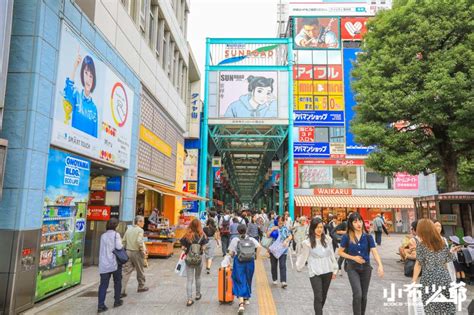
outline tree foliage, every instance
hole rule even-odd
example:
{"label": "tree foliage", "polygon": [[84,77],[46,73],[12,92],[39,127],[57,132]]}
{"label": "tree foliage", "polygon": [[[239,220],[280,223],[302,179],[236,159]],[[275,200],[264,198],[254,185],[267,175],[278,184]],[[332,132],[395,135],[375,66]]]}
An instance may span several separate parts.
{"label": "tree foliage", "polygon": [[474,105],[473,101],[474,41],[473,29],[474,5],[472,0],[395,0],[392,10],[383,11],[369,21],[367,33],[362,43],[362,51],[358,56],[353,72],[355,80],[353,87],[356,93],[356,116],[351,126],[358,142],[365,145],[377,145],[377,150],[368,157],[367,165],[385,174],[404,171],[414,174],[440,171],[445,178],[448,191],[458,190],[458,168],[460,160],[471,161],[474,154]]}

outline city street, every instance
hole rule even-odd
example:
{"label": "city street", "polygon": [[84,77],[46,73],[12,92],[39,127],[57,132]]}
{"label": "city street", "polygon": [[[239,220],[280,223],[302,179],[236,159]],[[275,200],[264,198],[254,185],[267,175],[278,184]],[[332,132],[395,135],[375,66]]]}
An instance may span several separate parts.
{"label": "city street", "polygon": [[[150,291],[143,293],[136,293],[136,281],[133,274],[128,286],[128,295],[124,300],[124,305],[116,309],[112,309],[113,302],[111,286],[109,288],[106,304],[110,307],[107,314],[237,314],[237,303],[230,305],[219,305],[217,298],[217,269],[222,258],[217,256],[212,268],[211,275],[202,274],[202,290],[203,298],[190,307],[186,307],[185,289],[186,285],[186,278],[177,276],[173,271],[177,258],[178,248],[170,259],[150,259],[150,268],[146,271],[147,281]],[[258,261],[253,286],[253,297],[250,304],[246,309],[246,314],[277,314],[281,315],[314,314],[312,307],[313,296],[306,269],[300,273],[291,268],[290,260],[287,261],[288,269],[288,288],[282,289],[278,286],[273,286],[271,282],[269,259],[263,258]],[[407,309],[403,307],[396,307],[384,306],[387,301],[383,298],[384,289],[390,290],[390,284],[394,283],[398,289],[411,280],[403,275],[403,264],[397,263],[398,257],[395,252],[401,241],[403,235],[392,235],[383,239],[382,247],[378,247],[384,264],[385,274],[383,280],[373,273],[370,287],[367,314],[407,314]],[[96,312],[97,306],[98,275],[96,269],[89,268],[85,270],[86,281],[80,287],[73,288],[69,291],[80,290],[76,294],[63,300],[62,295],[53,297],[39,304],[23,314],[27,315],[34,314],[54,315],[65,314],[91,314]],[[325,314],[335,315],[352,313],[351,304],[352,295],[347,276],[344,274],[332,282],[328,295],[328,299],[324,308]],[[468,299],[463,305],[463,311],[458,314],[467,314],[467,306],[474,297],[474,286],[468,286]],[[258,265],[263,262],[264,270],[259,270]],[[267,290],[271,290],[271,298],[265,295]],[[56,300],[62,300],[56,304]]]}

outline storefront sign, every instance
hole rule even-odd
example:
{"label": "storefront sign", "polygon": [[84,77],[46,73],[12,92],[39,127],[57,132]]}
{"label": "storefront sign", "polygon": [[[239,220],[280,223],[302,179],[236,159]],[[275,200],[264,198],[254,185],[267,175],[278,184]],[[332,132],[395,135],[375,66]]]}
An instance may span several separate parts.
{"label": "storefront sign", "polygon": [[184,180],[187,181],[197,181],[198,174],[198,170],[199,150],[197,149],[187,149],[185,150],[184,171]]}
{"label": "storefront sign", "polygon": [[360,160],[346,159],[342,160],[314,159],[299,159],[295,160],[295,165],[328,165],[349,166],[353,166],[357,165],[361,166],[365,165],[365,160]]}
{"label": "storefront sign", "polygon": [[344,158],[345,156],[345,143],[341,142],[339,144],[339,142],[337,143],[330,143],[330,146],[331,158]]}
{"label": "storefront sign", "polygon": [[217,60],[216,65],[222,66],[223,65],[278,65],[279,49],[284,49],[283,45],[275,44],[259,44],[237,43],[229,44],[211,45],[210,53],[212,54],[214,60]]}
{"label": "storefront sign", "polygon": [[115,176],[117,177],[108,177],[107,179],[106,190],[109,191],[121,191],[121,177],[119,176]]}
{"label": "storefront sign", "polygon": [[296,96],[295,105],[295,110],[304,110],[311,111],[314,109],[313,106],[313,97],[309,95],[299,95],[301,96]]}
{"label": "storefront sign", "polygon": [[314,127],[300,127],[298,128],[299,134],[298,141],[301,142],[314,142],[315,140],[315,139],[314,135],[315,131]]}
{"label": "storefront sign", "polygon": [[105,201],[105,191],[91,191],[90,194],[90,203],[96,205],[103,205]]}
{"label": "storefront sign", "polygon": [[297,126],[344,126],[344,111],[310,111],[312,112],[304,111],[294,111],[294,125]]}
{"label": "storefront sign", "polygon": [[444,225],[449,225],[456,226],[457,224],[457,215],[455,214],[440,214],[439,217],[440,222]]}
{"label": "storefront sign", "polygon": [[[200,84],[191,84],[191,91],[192,89],[191,100],[189,117],[188,126],[188,138],[199,138],[200,126],[200,116],[202,105],[202,101],[201,101],[199,92]],[[197,89],[197,92],[192,90]]]}
{"label": "storefront sign", "polygon": [[106,187],[107,177],[103,176],[96,176],[98,177],[94,177],[91,181],[90,190],[94,191],[96,190],[101,191],[105,190]]}
{"label": "storefront sign", "polygon": [[197,182],[185,182],[183,191],[184,190],[185,192],[196,193],[197,191]]}
{"label": "storefront sign", "polygon": [[312,80],[313,78],[313,65],[309,64],[298,64],[293,66],[293,79],[296,80]]}
{"label": "storefront sign", "polygon": [[111,211],[111,207],[109,206],[89,206],[87,212],[87,220],[96,221],[108,221],[110,218]]}
{"label": "storefront sign", "polygon": [[172,147],[146,127],[142,125],[140,125],[140,140],[141,140],[150,145],[168,157],[171,157],[172,151]]}
{"label": "storefront sign", "polygon": [[352,189],[350,188],[345,189],[331,188],[315,188],[314,190],[314,194],[317,195],[333,195],[348,196],[352,195]]}
{"label": "storefront sign", "polygon": [[340,22],[338,17],[306,17],[302,18],[293,18],[293,27],[294,49],[340,49]]}
{"label": "storefront sign", "polygon": [[342,40],[361,40],[363,36],[367,31],[366,25],[368,18],[366,17],[345,17],[341,19],[341,36]]}
{"label": "storefront sign", "polygon": [[[300,86],[302,87],[296,90],[299,94],[313,92],[316,94],[321,93],[328,88],[326,87],[317,87],[317,89],[312,89],[314,88],[309,85],[313,84],[313,80],[319,80],[340,81],[333,83],[341,85],[342,83],[342,78],[343,74],[342,69],[342,65],[338,64],[309,65],[304,64],[298,64],[293,67],[293,78],[296,80],[295,83],[296,86]],[[300,81],[305,81],[308,86],[307,87],[299,84]],[[325,81],[316,81],[320,84],[325,84]],[[337,89],[342,93],[341,88]],[[330,87],[336,89],[338,87]]]}
{"label": "storefront sign", "polygon": [[134,95],[133,91],[107,66],[92,53],[83,42],[76,37],[64,22],[62,26],[54,106],[54,116],[51,143],[62,148],[121,167],[128,168],[130,163],[130,157],[132,130]]}
{"label": "storefront sign", "polygon": [[295,142],[294,145],[294,157],[297,158],[301,158],[305,157],[309,158],[322,157],[330,157],[330,148],[329,143],[307,143]]}
{"label": "storefront sign", "polygon": [[395,189],[399,190],[414,189],[418,189],[418,175],[411,175],[407,173],[396,173],[395,176]]}
{"label": "storefront sign", "polygon": [[364,16],[372,15],[375,13],[371,11],[367,0],[293,0],[289,0],[289,16],[294,16]]}
{"label": "storefront sign", "polygon": [[[356,55],[360,52],[360,48],[343,48],[344,74],[344,90],[345,112],[345,117],[347,121],[351,121],[355,115],[354,109],[353,109],[356,104],[355,98],[351,86],[352,79],[351,72],[353,68],[353,63],[356,59]],[[374,150],[375,146],[363,146],[356,143],[354,139],[354,135],[351,133],[349,123],[346,126],[346,153],[349,155],[367,155]]]}
{"label": "storefront sign", "polygon": [[[183,208],[184,208],[186,212],[191,213],[197,213],[198,211],[198,202],[196,201],[183,201]],[[183,216],[183,220],[186,221],[188,220],[184,219],[184,218]],[[193,216],[191,220],[194,218]],[[190,222],[189,220],[188,225]],[[180,219],[181,221],[181,216]]]}
{"label": "storefront sign", "polygon": [[183,185],[184,169],[184,165],[185,151],[183,145],[179,142],[177,142],[176,151],[176,172],[175,185],[175,189],[179,191],[182,189]]}

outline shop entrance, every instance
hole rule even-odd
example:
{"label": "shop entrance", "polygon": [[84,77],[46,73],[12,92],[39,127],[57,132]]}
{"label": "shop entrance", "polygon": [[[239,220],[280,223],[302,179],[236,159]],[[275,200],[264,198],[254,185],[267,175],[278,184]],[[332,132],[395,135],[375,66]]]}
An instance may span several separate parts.
{"label": "shop entrance", "polygon": [[[87,218],[84,253],[84,266],[98,265],[100,240],[100,236],[106,231],[106,223],[111,217],[119,218],[120,214],[122,193],[122,182],[123,170],[91,162],[91,170],[89,190],[89,201],[87,207]],[[123,225],[121,228],[125,228]]]}

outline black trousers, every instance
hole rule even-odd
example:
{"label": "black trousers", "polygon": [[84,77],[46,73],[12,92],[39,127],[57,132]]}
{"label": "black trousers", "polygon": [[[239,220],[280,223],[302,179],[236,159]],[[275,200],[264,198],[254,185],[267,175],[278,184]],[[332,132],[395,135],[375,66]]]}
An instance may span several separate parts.
{"label": "black trousers", "polygon": [[352,288],[353,298],[352,304],[353,308],[353,315],[364,315],[366,310],[368,289],[369,287],[372,270],[372,268],[369,263],[367,263],[360,265],[354,262],[348,264],[347,272],[351,287]]}
{"label": "black trousers", "polygon": [[114,287],[114,297],[115,303],[119,303],[121,294],[122,271],[122,267],[119,263],[117,271],[106,273],[100,274],[100,281],[98,297],[98,307],[104,307],[105,303],[106,293],[109,285],[110,279],[113,275]]}
{"label": "black trousers", "polygon": [[332,272],[320,275],[316,275],[310,278],[310,280],[314,296],[314,310],[316,315],[323,315],[323,307],[325,303],[327,295],[328,290],[331,282],[333,273]]}
{"label": "black trousers", "polygon": [[278,273],[277,268],[279,264],[280,278],[280,282],[286,282],[287,280],[287,271],[286,264],[287,254],[280,255],[279,259],[278,259],[270,253],[271,270],[272,278],[273,282],[278,280]]}

